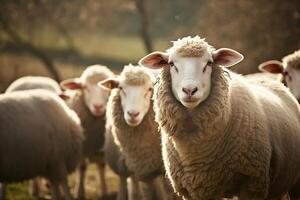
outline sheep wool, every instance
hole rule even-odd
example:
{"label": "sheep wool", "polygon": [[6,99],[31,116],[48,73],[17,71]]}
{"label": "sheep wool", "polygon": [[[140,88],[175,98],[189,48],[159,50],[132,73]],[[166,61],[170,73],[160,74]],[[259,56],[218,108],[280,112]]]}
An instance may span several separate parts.
{"label": "sheep wool", "polygon": [[84,129],[85,140],[83,144],[83,155],[87,157],[91,160],[93,161],[99,159],[101,159],[103,156],[102,148],[104,144],[105,121],[105,115],[104,115],[100,117],[94,117],[90,112],[84,102],[83,94],[81,92],[77,92],[72,98],[70,103],[69,104],[69,105],[77,114],[81,120],[81,124]]}
{"label": "sheep wool", "polygon": [[[157,121],[161,130],[163,159],[167,174],[175,190],[187,200],[202,200],[217,199],[223,197],[231,197],[235,195],[249,199],[263,199],[281,196],[288,191],[297,183],[299,184],[300,170],[300,112],[296,101],[284,86],[280,83],[259,82],[255,84],[230,71],[230,78],[224,72],[223,67],[213,65],[211,81],[212,85],[210,94],[206,100],[193,110],[189,111],[174,98],[171,88],[171,79],[169,66],[163,69],[154,90],[154,107]],[[296,189],[294,194],[300,195]]]}
{"label": "sheep wool", "polygon": [[288,66],[292,67],[296,69],[300,69],[300,50],[298,50],[291,54],[286,56],[282,59],[283,65],[284,66]]}
{"label": "sheep wool", "polygon": [[0,182],[14,182],[21,181],[38,176],[43,176],[49,179],[53,183],[60,183],[70,173],[74,170],[81,159],[81,151],[83,139],[83,131],[80,125],[80,121],[76,114],[66,106],[64,102],[56,95],[52,91],[38,90],[33,90],[23,91],[0,95],[0,109],[1,113],[0,120],[0,140],[6,145],[0,145]]}

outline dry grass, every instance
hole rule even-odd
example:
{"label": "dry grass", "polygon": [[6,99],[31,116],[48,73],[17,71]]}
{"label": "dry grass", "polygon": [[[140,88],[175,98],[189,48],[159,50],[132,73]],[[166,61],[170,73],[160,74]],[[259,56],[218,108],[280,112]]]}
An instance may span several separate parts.
{"label": "dry grass", "polygon": [[[100,191],[100,185],[98,173],[96,165],[90,164],[87,169],[85,186],[87,199],[92,200],[99,200],[102,195]],[[7,200],[22,200],[20,199],[36,200],[36,198],[30,195],[29,189],[31,184],[30,181],[26,181],[26,182],[8,185],[7,190]],[[118,184],[118,179],[116,175],[107,167],[106,172],[106,178],[108,186],[108,190],[109,194],[114,194],[117,192]],[[41,199],[51,199],[51,197],[48,186],[46,180],[41,180]],[[74,197],[76,193],[75,190],[77,178],[77,172],[75,172],[69,176],[69,186]],[[104,200],[107,198],[102,198],[100,199]]]}

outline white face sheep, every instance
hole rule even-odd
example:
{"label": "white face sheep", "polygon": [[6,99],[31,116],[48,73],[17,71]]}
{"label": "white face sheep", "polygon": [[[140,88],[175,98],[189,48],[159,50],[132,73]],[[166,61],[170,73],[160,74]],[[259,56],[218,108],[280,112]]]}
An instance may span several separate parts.
{"label": "white face sheep", "polygon": [[[154,112],[152,108],[152,103],[151,99],[153,86],[150,72],[147,69],[137,66],[130,65],[125,67],[118,78],[110,79],[105,80],[99,83],[100,86],[112,91],[108,103],[106,116],[107,120],[107,130],[106,134],[112,134],[106,137],[109,138],[114,138],[106,141],[106,156],[107,160],[112,160],[112,151],[108,148],[114,146],[114,150],[119,149],[118,157],[123,160],[131,176],[136,177],[139,182],[146,187],[141,187],[145,199],[151,199],[152,193],[149,193],[149,189],[153,183],[159,188],[160,177],[163,172],[163,168],[162,157],[160,147],[160,138],[158,134],[158,125],[154,119]],[[162,189],[160,195],[165,197],[166,193]],[[112,143],[108,145],[109,140]],[[115,156],[115,162],[118,160]]]}
{"label": "white face sheep", "polygon": [[[291,199],[300,199],[300,181],[300,113],[297,101],[283,84],[277,82],[249,81],[242,76],[236,74],[225,68],[233,65],[242,60],[243,56],[234,50],[223,48],[216,50],[201,38],[197,37],[186,37],[174,42],[172,47],[165,53],[161,52],[151,53],[140,60],[139,64],[154,69],[163,68],[157,82],[154,87],[154,100],[155,118],[158,123],[161,134],[163,160],[166,171],[174,189],[187,200],[206,200],[236,197],[245,200],[281,199],[286,193],[290,194]],[[182,68],[186,68],[198,74],[194,77]],[[202,80],[206,80],[206,87],[200,85]],[[191,104],[186,102],[185,98],[195,101]],[[183,91],[187,86],[189,90]]]}
{"label": "white face sheep", "polygon": [[[161,52],[155,52],[148,55],[140,60],[140,65],[154,69],[160,68],[166,66],[170,66],[170,70],[172,81],[172,90],[175,97],[180,102],[186,107],[191,109],[194,108],[206,99],[210,93],[212,64],[213,63],[229,67],[239,62],[243,59],[243,56],[237,52],[231,49],[220,49],[216,51],[210,46],[205,43],[203,39],[194,40],[194,42],[190,44],[191,39],[187,37],[174,42],[173,47],[168,50],[167,53]],[[188,49],[184,48],[189,45]]]}
{"label": "white face sheep", "polygon": [[152,95],[152,90],[153,88],[151,79],[149,75],[145,74],[145,70],[141,70],[141,72],[133,74],[131,69],[134,66],[129,65],[124,68],[123,72],[119,78],[113,78],[102,81],[99,85],[109,90],[116,88],[120,89],[121,102],[124,115],[124,118],[129,126],[136,126],[140,124],[144,117],[147,113],[150,107],[150,99]]}
{"label": "white face sheep", "polygon": [[106,107],[107,100],[109,95],[109,91],[105,90],[98,86],[97,85],[98,82],[105,79],[109,77],[113,77],[114,75],[113,74],[107,67],[98,65],[88,66],[87,68],[82,74],[79,78],[65,80],[65,81],[61,82],[61,86],[65,89],[76,90],[81,90],[83,94],[84,98],[84,101],[86,105],[90,111],[94,116],[100,116],[104,114]]}
{"label": "white face sheep", "polygon": [[280,74],[281,76],[280,78],[283,83],[288,87],[293,95],[297,98],[298,102],[300,102],[300,50],[298,50],[291,54],[286,56],[282,59],[282,62],[274,60],[268,61],[263,63],[259,65],[259,69],[264,72],[267,72],[275,74]]}
{"label": "white face sheep", "polygon": [[[107,67],[99,65],[94,65],[86,68],[80,77],[80,78],[71,79],[61,82],[62,87],[67,89],[76,90],[75,94],[71,95],[70,99],[67,101],[67,105],[75,111],[81,120],[84,131],[85,138],[83,152],[85,158],[88,158],[89,161],[97,164],[99,172],[101,192],[104,197],[107,193],[107,188],[105,178],[105,163],[103,159],[103,152],[102,150],[104,142],[105,122],[105,114],[106,106],[109,95],[109,91],[97,86],[98,82],[108,78],[114,77],[114,74]],[[79,179],[77,188],[78,198],[81,199],[85,198],[84,182],[85,176],[85,171],[87,167],[87,159],[84,159],[79,168]]]}

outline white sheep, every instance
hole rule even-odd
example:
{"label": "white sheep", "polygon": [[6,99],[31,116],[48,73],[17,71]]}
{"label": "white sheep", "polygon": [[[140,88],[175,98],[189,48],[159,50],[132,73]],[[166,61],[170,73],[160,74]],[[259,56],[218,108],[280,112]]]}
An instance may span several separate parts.
{"label": "white sheep", "polygon": [[67,183],[67,175],[74,170],[81,159],[83,137],[83,131],[78,117],[57,95],[45,90],[37,90],[33,90],[14,92],[0,95],[0,140],[3,145],[0,145],[0,182],[7,183],[21,181],[39,176],[45,177],[50,181],[51,185],[53,199],[60,199],[59,184],[63,187],[64,194],[67,200],[72,199]]}
{"label": "white sheep", "polygon": [[[153,86],[151,76],[147,70],[138,66],[128,65],[123,70],[118,78],[113,78],[105,80],[99,83],[99,85],[109,90],[113,89],[107,105],[107,127],[109,127],[108,134],[111,134],[114,139],[113,141],[118,147],[121,154],[122,162],[133,177],[137,178],[141,183],[142,194],[144,199],[151,199],[152,193],[150,189],[154,183],[157,192],[161,186],[162,181],[160,175],[164,173],[160,145],[160,137],[158,133],[158,126],[154,119],[154,113],[151,100]],[[158,194],[162,198],[166,195],[162,188]],[[111,154],[111,149],[107,148],[107,157]]]}
{"label": "white sheep", "polygon": [[259,69],[264,72],[268,72],[274,74],[279,74],[279,78],[277,79],[282,82],[290,89],[291,93],[295,96],[299,103],[300,101],[300,50],[298,50],[293,53],[286,56],[282,59],[282,62],[274,60],[271,60],[263,63],[259,65]]}
{"label": "white sheep", "polygon": [[242,199],[280,199],[284,194],[289,192],[291,199],[300,199],[300,116],[299,107],[296,100],[281,83],[273,82],[260,82],[256,83],[248,81],[243,77],[225,69],[241,61],[244,57],[239,53],[231,49],[223,48],[216,50],[197,35],[196,37],[185,37],[174,42],[172,47],[166,52],[155,52],[146,56],[139,61],[140,65],[154,69],[163,68],[154,90],[154,106],[156,113],[156,120],[159,124],[162,135],[162,147],[164,164],[169,178],[174,189],[187,200],[205,200],[236,196]]}
{"label": "white sheep", "polygon": [[[90,162],[94,162],[98,165],[101,187],[101,192],[104,197],[107,193],[107,189],[105,177],[105,163],[103,159],[103,154],[102,150],[104,142],[105,122],[105,113],[107,100],[109,95],[109,91],[103,89],[97,85],[98,82],[114,76],[114,74],[107,67],[99,65],[94,65],[86,68],[79,78],[69,79],[61,82],[61,86],[65,89],[70,90],[74,90],[77,92],[71,96],[67,103],[78,115],[81,121],[86,139],[84,143],[83,153],[85,157],[89,159]],[[77,194],[79,199],[85,199],[85,194],[84,185],[85,173],[87,165],[86,160],[83,160],[80,166],[79,173],[79,178],[77,186]]]}

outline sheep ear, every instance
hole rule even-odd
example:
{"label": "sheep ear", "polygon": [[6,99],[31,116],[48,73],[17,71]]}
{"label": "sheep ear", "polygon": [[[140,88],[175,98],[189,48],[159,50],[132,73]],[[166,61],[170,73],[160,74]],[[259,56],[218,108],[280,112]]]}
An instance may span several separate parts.
{"label": "sheep ear", "polygon": [[236,51],[232,49],[226,48],[222,48],[213,52],[212,56],[213,56],[214,63],[215,63],[222,66],[226,67],[230,67],[240,62],[244,59],[243,55]]}
{"label": "sheep ear", "polygon": [[169,66],[168,61],[168,57],[169,57],[167,53],[161,52],[154,52],[152,53],[151,53],[139,60],[138,64],[141,66],[143,66],[152,69],[158,69],[167,66]]}
{"label": "sheep ear", "polygon": [[61,82],[60,81],[60,85],[63,89],[68,90],[72,90],[83,89],[83,86],[80,80],[81,79],[76,78],[74,79],[68,79]]}
{"label": "sheep ear", "polygon": [[58,95],[62,100],[66,100],[70,99],[70,96],[65,94],[66,93],[62,92],[59,94]]}
{"label": "sheep ear", "polygon": [[119,79],[117,78],[110,78],[106,79],[98,83],[97,85],[102,88],[106,90],[111,90],[115,88],[118,88],[119,86]]}
{"label": "sheep ear", "polygon": [[260,64],[258,68],[259,68],[260,71],[265,72],[273,73],[277,74],[279,73],[283,73],[283,67],[282,62],[275,60],[269,60],[271,61],[267,61]]}

